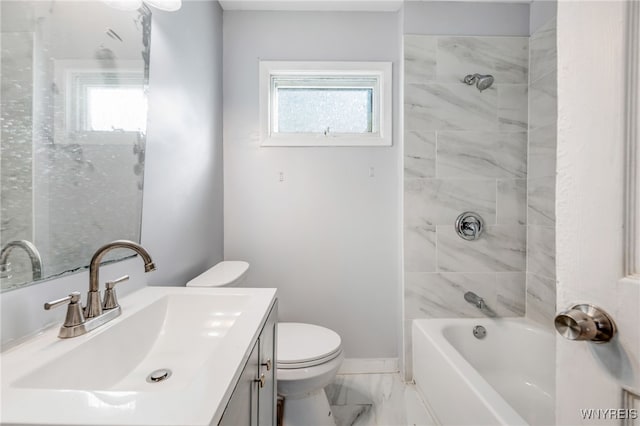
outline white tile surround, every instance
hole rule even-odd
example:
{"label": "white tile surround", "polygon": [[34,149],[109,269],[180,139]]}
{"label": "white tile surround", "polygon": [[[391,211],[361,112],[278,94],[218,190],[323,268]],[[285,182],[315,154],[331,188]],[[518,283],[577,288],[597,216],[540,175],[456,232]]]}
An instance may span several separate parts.
{"label": "white tile surround", "polygon": [[[410,323],[412,318],[477,317],[486,315],[463,300],[463,294],[470,290],[482,296],[496,316],[521,316],[525,314],[526,276],[526,216],[529,39],[525,37],[480,37],[404,35],[405,82],[404,93],[404,229],[405,377],[411,377],[411,360]],[[485,234],[477,241],[466,241],[458,237],[453,227],[456,217],[467,210],[478,212],[486,222]],[[492,74],[495,79],[493,86],[482,92],[461,82],[466,74]]]}
{"label": "white tile surround", "polygon": [[552,19],[537,30],[530,38],[530,85],[529,110],[529,144],[527,190],[527,267],[526,290],[526,316],[550,328],[556,311],[555,212],[557,96],[557,77],[556,20]]}
{"label": "white tile surround", "polygon": [[399,426],[418,425],[431,426],[436,424],[424,405],[416,390],[415,385],[404,383],[398,372],[383,374],[340,374],[335,378],[334,382],[325,388],[337,426]]}

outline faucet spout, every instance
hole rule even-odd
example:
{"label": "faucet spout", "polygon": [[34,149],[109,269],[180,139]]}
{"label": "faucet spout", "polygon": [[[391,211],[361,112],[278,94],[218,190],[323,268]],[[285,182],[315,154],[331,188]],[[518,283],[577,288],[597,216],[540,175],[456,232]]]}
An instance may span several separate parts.
{"label": "faucet spout", "polygon": [[0,252],[0,271],[7,274],[10,270],[10,263],[8,263],[8,259],[9,255],[14,248],[21,248],[27,253],[30,259],[32,268],[32,277],[34,281],[42,279],[42,261],[41,256],[34,244],[26,240],[14,240],[16,241],[11,241],[4,246]]}
{"label": "faucet spout", "polygon": [[99,286],[99,269],[102,258],[105,254],[113,249],[122,248],[130,249],[140,255],[144,262],[145,273],[155,270],[155,265],[149,253],[140,245],[132,241],[124,240],[116,240],[101,247],[95,252],[91,260],[89,268],[89,289],[87,303],[84,314],[85,318],[90,318],[98,316],[102,314],[102,304],[100,299]]}
{"label": "faucet spout", "polygon": [[478,309],[483,310],[486,306],[484,299],[473,292],[469,291],[464,294],[464,299],[468,302],[476,306]]}

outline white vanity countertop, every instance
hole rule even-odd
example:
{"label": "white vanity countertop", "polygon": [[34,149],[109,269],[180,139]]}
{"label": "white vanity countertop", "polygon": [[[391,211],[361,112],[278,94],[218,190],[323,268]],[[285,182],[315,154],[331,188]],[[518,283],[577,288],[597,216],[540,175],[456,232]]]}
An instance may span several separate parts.
{"label": "white vanity countertop", "polygon": [[[10,425],[145,425],[205,426],[218,423],[276,296],[276,289],[229,288],[147,287],[119,300],[123,311],[121,316],[85,335],[69,339],[58,339],[58,327],[49,330],[20,345],[0,354],[1,382],[0,423]],[[160,383],[147,383],[146,376],[158,367],[172,369],[172,376]]]}

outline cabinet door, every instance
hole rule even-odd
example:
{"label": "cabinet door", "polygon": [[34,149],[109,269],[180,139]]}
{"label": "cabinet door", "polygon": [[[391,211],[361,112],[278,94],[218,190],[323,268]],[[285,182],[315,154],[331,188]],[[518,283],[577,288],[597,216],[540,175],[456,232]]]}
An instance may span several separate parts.
{"label": "cabinet door", "polygon": [[258,415],[258,401],[256,377],[256,373],[259,368],[259,344],[256,343],[247,362],[221,419],[218,424],[224,426],[253,426],[257,425]]}
{"label": "cabinet door", "polygon": [[260,387],[258,393],[258,424],[261,426],[276,426],[276,413],[277,391],[276,364],[277,328],[276,324],[277,318],[277,301],[276,301],[268,317],[262,332],[259,338],[260,364],[260,374],[265,374],[265,379],[264,386]]}

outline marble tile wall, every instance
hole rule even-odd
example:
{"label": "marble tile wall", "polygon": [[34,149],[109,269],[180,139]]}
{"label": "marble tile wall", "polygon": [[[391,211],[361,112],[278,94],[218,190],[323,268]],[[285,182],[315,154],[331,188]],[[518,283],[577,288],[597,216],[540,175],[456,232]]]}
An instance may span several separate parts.
{"label": "marble tile wall", "polygon": [[[526,274],[527,162],[529,41],[527,37],[475,37],[404,35],[404,67],[405,71],[404,104],[404,230],[405,371],[410,378],[410,321],[415,318],[458,317],[481,317],[487,315],[465,301],[462,295],[467,291],[474,291],[485,299],[491,314],[502,316],[521,316],[525,314]],[[486,227],[482,239],[467,242],[456,235],[453,225],[458,214],[468,210],[478,212],[484,219]],[[483,92],[462,82],[466,74],[493,74],[495,83]],[[540,221],[549,217],[546,206],[540,205]],[[540,181],[539,198],[545,197],[546,187]],[[545,98],[546,93],[541,86],[540,97]]]}
{"label": "marble tile wall", "polygon": [[556,164],[557,78],[556,23],[555,19],[544,25],[530,37],[530,70],[529,123],[529,144],[527,190],[527,261],[526,292],[526,316],[546,326],[551,327],[556,308],[555,304],[556,284],[555,261],[555,184]]}
{"label": "marble tile wall", "polygon": [[[30,32],[6,32],[1,33],[2,43],[2,60],[0,66],[0,120],[2,124],[0,128],[0,175],[2,182],[0,193],[0,243],[3,245],[13,240],[25,240],[33,241],[33,225],[32,221],[33,201],[32,197],[33,179],[33,143],[32,94],[34,85],[33,76],[34,34]],[[2,278],[2,286],[8,288],[20,283],[31,281],[31,264],[27,255],[21,250],[15,250],[10,258],[11,268],[10,278]]]}

